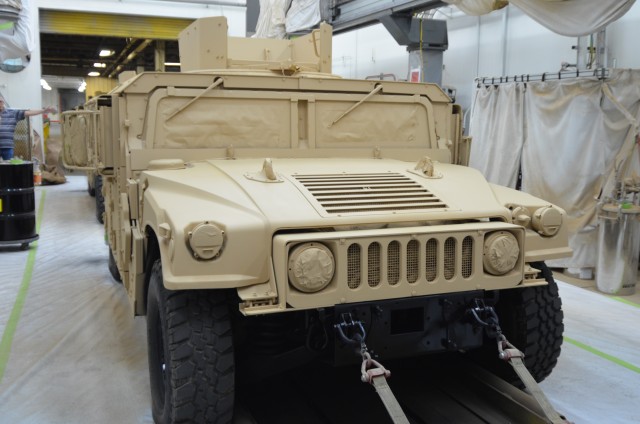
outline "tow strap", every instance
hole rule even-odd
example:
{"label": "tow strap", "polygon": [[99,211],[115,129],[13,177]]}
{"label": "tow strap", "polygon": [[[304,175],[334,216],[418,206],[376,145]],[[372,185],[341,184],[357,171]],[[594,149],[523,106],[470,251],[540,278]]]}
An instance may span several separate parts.
{"label": "tow strap", "polygon": [[391,374],[382,364],[372,358],[365,343],[366,333],[361,321],[353,320],[352,315],[347,313],[341,316],[341,322],[334,326],[341,340],[350,345],[359,345],[360,354],[363,360],[361,367],[361,381],[373,385],[394,424],[410,424],[408,420],[387,382]]}
{"label": "tow strap", "polygon": [[497,339],[498,357],[510,364],[528,391],[536,401],[540,407],[546,419],[553,424],[566,424],[569,422],[559,415],[555,410],[523,362],[524,354],[507,340],[501,330],[496,312],[491,306],[486,306],[482,300],[477,299],[474,307],[469,310],[475,319],[477,323],[484,327],[487,335]]}

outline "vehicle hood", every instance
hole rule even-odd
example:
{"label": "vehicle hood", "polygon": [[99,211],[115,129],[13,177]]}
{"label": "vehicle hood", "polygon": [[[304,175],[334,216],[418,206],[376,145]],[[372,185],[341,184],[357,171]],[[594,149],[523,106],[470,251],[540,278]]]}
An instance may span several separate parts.
{"label": "vehicle hood", "polygon": [[[477,170],[463,166],[435,163],[435,177],[429,178],[414,170],[415,164],[396,160],[376,159],[273,159],[265,174],[265,159],[247,159],[227,160],[221,159],[189,163],[185,169],[175,170],[147,171],[148,176],[161,178],[177,185],[174,189],[219,203],[253,214],[258,214],[275,229],[290,228],[343,226],[369,224],[408,223],[502,217],[509,219],[508,209],[498,202],[489,184]],[[266,175],[272,170],[272,181]]]}

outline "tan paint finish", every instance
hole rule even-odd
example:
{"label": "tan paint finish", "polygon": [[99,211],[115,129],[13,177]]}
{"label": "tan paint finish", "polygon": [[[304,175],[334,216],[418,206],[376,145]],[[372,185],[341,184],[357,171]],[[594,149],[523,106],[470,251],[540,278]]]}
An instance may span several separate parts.
{"label": "tan paint finish", "polygon": [[[152,232],[159,243],[165,285],[171,290],[236,288],[242,301],[240,308],[244,314],[275,313],[288,310],[327,307],[341,303],[381,300],[480,289],[493,290],[545,284],[527,263],[569,255],[565,227],[549,238],[535,232],[526,218],[549,203],[533,196],[488,184],[478,171],[464,166],[468,161],[470,139],[462,137],[461,110],[435,85],[398,82],[345,80],[329,74],[331,64],[330,27],[323,25],[317,32],[292,40],[228,39],[225,18],[205,18],[185,29],[181,42],[183,64],[189,73],[147,73],[128,78],[99,102],[91,103],[93,121],[81,113],[64,114],[65,146],[71,166],[95,168],[105,177],[105,228],[135,314],[144,314],[145,276],[144,264]],[[301,243],[320,243],[331,251],[336,261],[334,277],[327,287],[316,293],[301,292],[288,283],[289,252]],[[484,240],[497,231],[510,232],[520,245],[516,268],[498,277],[483,270]],[[189,235],[195,228],[216,229],[208,241],[206,232],[199,232],[198,243],[215,245],[220,253],[208,260],[199,259],[190,246]],[[424,174],[415,165],[427,155],[433,162],[433,177]],[[87,154],[87,145],[95,145],[96,154]],[[355,288],[357,278],[369,278]]]}

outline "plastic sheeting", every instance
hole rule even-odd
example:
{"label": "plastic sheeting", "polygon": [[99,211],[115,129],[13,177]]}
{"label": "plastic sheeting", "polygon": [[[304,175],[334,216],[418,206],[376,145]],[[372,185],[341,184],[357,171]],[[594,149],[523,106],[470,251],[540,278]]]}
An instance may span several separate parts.
{"label": "plastic sheeting", "polygon": [[[15,0],[11,1],[4,1],[0,0],[0,5],[15,8],[19,11],[17,20],[10,29],[0,31],[0,63],[7,60],[21,58],[30,54],[34,47],[33,38],[33,33],[30,20],[30,9],[28,0],[22,0],[21,5],[21,9],[16,8],[17,4]],[[0,23],[9,21],[13,22],[14,18],[7,20],[0,19]]]}
{"label": "plastic sheeting", "polygon": [[[40,210],[42,192],[46,190],[39,241],[31,245],[30,251],[19,251],[17,247],[0,246],[0,331],[6,337],[7,329],[15,325],[15,331],[4,375],[0,375],[0,423],[23,424],[136,423],[152,423],[146,347],[146,331],[144,319],[133,319],[126,292],[122,285],[114,282],[107,269],[108,249],[104,242],[104,227],[95,220],[95,199],[88,195],[86,176],[69,176],[70,184],[36,187],[36,210]],[[20,292],[25,285],[23,275],[29,254],[33,256],[33,270],[28,290]],[[25,301],[18,320],[10,315],[21,295]]]}
{"label": "plastic sheeting", "polygon": [[533,19],[549,29],[559,34],[567,36],[580,36],[594,33],[623,16],[632,6],[635,0],[567,0],[559,1],[537,0],[510,0],[510,3],[520,8]]}
{"label": "plastic sheeting", "polygon": [[291,6],[286,15],[286,29],[287,33],[291,33],[299,31],[307,30],[320,23],[321,17],[319,0],[293,0]]}
{"label": "plastic sheeting", "polygon": [[311,29],[321,21],[320,0],[260,0],[260,11],[254,37],[259,38],[273,38],[280,39],[285,38],[288,34]]}
{"label": "plastic sheeting", "polygon": [[260,0],[260,11],[256,27],[256,34],[252,37],[259,38],[268,38],[283,39],[286,35],[286,27],[285,29],[286,16],[285,12],[288,4],[288,0]]}
{"label": "plastic sheeting", "polygon": [[494,0],[443,0],[444,2],[455,6],[467,15],[478,16],[483,15],[502,8],[508,5],[508,1]]}
{"label": "plastic sheeting", "polygon": [[527,15],[552,31],[565,36],[580,36],[594,33],[623,16],[636,0],[564,0],[560,1],[538,0],[511,0],[507,1],[495,0],[444,0],[445,2],[456,6],[466,14],[477,16],[486,14],[501,8],[510,3],[524,11]]}
{"label": "plastic sheeting", "polygon": [[[522,190],[556,204],[567,211],[570,234],[570,246],[575,250],[572,257],[548,262],[553,266],[573,268],[591,268],[596,265],[597,245],[596,218],[596,201],[611,164],[629,136],[629,132],[634,130],[628,118],[605,95],[603,81],[592,79],[572,79],[526,83],[514,83],[478,88],[473,106],[470,132],[473,137],[470,165],[482,171],[490,182],[515,187],[514,173],[521,163],[522,169]],[[606,84],[619,103],[634,116],[638,117],[640,106],[640,70],[613,70]],[[518,97],[511,94],[518,91],[518,86],[524,95]],[[516,152],[522,150],[520,161]],[[637,158],[633,169],[637,169]],[[518,113],[523,107],[525,113]]]}

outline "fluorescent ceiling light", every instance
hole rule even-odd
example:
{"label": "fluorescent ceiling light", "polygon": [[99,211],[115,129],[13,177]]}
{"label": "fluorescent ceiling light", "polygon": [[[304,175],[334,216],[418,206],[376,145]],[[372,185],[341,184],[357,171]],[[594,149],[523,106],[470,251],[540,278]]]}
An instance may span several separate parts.
{"label": "fluorescent ceiling light", "polygon": [[47,91],[51,90],[51,88],[48,83],[45,79],[40,79],[40,83],[43,89],[47,90]]}
{"label": "fluorescent ceiling light", "polygon": [[95,77],[99,76],[100,74],[99,72],[93,71],[88,73],[88,76]]}
{"label": "fluorescent ceiling light", "polygon": [[97,68],[106,68],[106,64],[104,63],[94,63],[93,66]]}
{"label": "fluorescent ceiling light", "polygon": [[106,50],[101,50],[99,54],[100,57],[107,57],[113,55],[115,52],[113,50],[109,50],[105,49]]}
{"label": "fluorescent ceiling light", "polygon": [[167,66],[181,66],[179,62],[165,62],[164,65]]}

